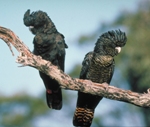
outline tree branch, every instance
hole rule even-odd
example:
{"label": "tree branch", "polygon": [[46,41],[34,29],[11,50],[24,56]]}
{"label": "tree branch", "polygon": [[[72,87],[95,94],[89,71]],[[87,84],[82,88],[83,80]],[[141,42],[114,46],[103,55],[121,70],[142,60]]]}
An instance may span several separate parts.
{"label": "tree branch", "polygon": [[74,78],[71,77],[63,72],[64,71],[59,70],[57,66],[55,66],[50,62],[43,59],[39,56],[34,55],[22,41],[10,30],[6,28],[0,26],[0,37],[9,47],[13,55],[13,52],[11,48],[11,44],[13,45],[20,54],[17,59],[16,62],[23,65],[24,66],[30,66],[35,68],[50,76],[52,78],[56,80],[61,84],[60,88],[66,89],[84,92],[86,93],[90,93],[90,94],[102,96],[106,98],[120,101],[127,102],[133,104],[137,106],[149,108],[150,106],[150,89],[148,89],[148,93],[140,94],[142,93],[136,93],[129,90],[125,90],[117,88],[113,86],[109,86],[109,84],[105,83],[100,84],[91,82],[90,80],[85,80]]}

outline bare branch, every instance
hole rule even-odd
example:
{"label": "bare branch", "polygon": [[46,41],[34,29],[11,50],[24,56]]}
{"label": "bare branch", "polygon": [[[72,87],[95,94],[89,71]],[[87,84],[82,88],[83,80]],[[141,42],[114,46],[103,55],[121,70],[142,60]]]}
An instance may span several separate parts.
{"label": "bare branch", "polygon": [[31,52],[25,44],[10,30],[6,28],[2,27],[0,27],[0,38],[9,46],[11,51],[10,43],[15,47],[20,54],[17,59],[17,61],[18,63],[23,65],[24,66],[31,66],[43,72],[59,82],[59,84],[63,84],[60,87],[64,89],[66,89],[84,92],[86,93],[90,93],[94,95],[97,95],[102,96],[106,98],[116,100],[130,103],[138,106],[143,107],[149,108],[150,106],[150,91],[148,88],[148,93],[140,94],[142,93],[136,93],[129,90],[125,90],[117,88],[113,86],[109,86],[109,84],[105,83],[102,84],[94,83],[89,80],[76,79],[71,77],[60,70],[50,62],[42,59],[40,56],[36,56],[31,53]]}

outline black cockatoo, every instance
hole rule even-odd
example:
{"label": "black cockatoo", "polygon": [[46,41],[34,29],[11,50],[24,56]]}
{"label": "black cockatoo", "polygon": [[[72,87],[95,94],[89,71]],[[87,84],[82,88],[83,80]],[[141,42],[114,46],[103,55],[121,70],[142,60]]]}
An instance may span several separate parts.
{"label": "black cockatoo", "polygon": [[[40,56],[44,59],[48,61],[49,61],[53,62],[51,63],[57,66],[63,71],[64,71],[65,53],[65,48],[68,48],[67,44],[65,43],[64,36],[60,33],[57,30],[54,24],[45,12],[41,11],[32,12],[30,15],[30,10],[27,10],[24,15],[23,22],[24,20],[24,23],[30,30],[35,36],[33,41],[34,47],[33,53]],[[61,89],[59,83],[45,74],[39,71],[40,76],[42,79],[46,88],[46,96],[47,104],[50,108],[59,110],[62,106],[62,94]]]}
{"label": "black cockatoo", "polygon": [[[114,56],[115,56],[121,51],[121,47],[123,47],[126,43],[127,39],[125,33],[120,31],[121,30],[117,30],[115,31],[109,31],[101,35],[97,41],[95,45],[94,51],[87,53],[83,61],[80,75],[80,79],[87,79],[97,83],[103,83],[105,82],[109,84],[112,78],[114,70],[115,64],[114,60]],[[94,116],[94,111],[96,107],[102,98],[101,96],[92,95],[87,93],[79,92],[78,91],[78,95],[76,109],[74,115],[73,122],[74,126],[89,127],[91,126],[92,120]]]}

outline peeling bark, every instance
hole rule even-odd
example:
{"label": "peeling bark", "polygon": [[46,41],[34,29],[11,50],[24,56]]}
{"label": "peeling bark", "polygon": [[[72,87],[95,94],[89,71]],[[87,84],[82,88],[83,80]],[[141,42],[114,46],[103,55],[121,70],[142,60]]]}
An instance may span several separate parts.
{"label": "peeling bark", "polygon": [[51,77],[61,84],[60,88],[66,89],[84,92],[86,93],[90,93],[90,94],[102,96],[109,99],[121,101],[126,102],[133,104],[137,106],[148,108],[150,107],[150,89],[147,90],[147,93],[142,94],[140,93],[133,92],[129,90],[125,90],[108,85],[110,84],[104,83],[100,84],[91,82],[90,80],[85,80],[74,78],[71,77],[60,70],[50,62],[43,59],[39,56],[34,55],[29,49],[19,38],[19,37],[14,34],[14,32],[6,28],[0,26],[0,37],[9,47],[13,55],[13,52],[11,48],[11,44],[13,45],[20,54],[17,58],[16,62],[22,65],[23,66],[30,66],[35,68],[50,76]]}

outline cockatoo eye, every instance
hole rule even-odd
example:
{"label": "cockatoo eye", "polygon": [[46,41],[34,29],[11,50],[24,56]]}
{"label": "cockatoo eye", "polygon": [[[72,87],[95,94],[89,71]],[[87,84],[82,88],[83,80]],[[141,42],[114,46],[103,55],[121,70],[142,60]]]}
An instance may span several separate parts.
{"label": "cockatoo eye", "polygon": [[121,47],[117,47],[115,48],[118,52],[119,54],[121,51]]}

